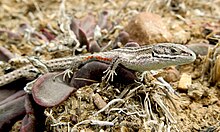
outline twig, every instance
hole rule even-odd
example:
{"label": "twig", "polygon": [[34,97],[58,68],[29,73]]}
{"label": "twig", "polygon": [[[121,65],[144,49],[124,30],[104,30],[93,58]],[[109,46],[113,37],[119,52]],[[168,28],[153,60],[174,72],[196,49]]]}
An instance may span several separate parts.
{"label": "twig", "polygon": [[111,107],[109,106],[117,102],[124,102],[122,103],[126,102],[122,99],[114,99],[112,100],[104,107],[94,114],[93,116],[96,116],[100,113],[104,111],[108,108]]}
{"label": "twig", "polygon": [[147,114],[140,114],[142,113],[137,111],[133,112],[126,112],[122,109],[120,108],[113,108],[109,110],[112,111],[119,111],[129,116],[130,115],[138,115],[140,117],[146,118],[147,116]]}
{"label": "twig", "polygon": [[[150,113],[148,105],[145,103],[147,102],[149,98],[148,97],[149,93],[146,93],[146,95],[144,99],[144,108],[147,114],[147,116],[148,114],[150,118]],[[148,117],[148,119],[149,119],[149,118]]]}
{"label": "twig", "polygon": [[171,123],[177,123],[177,122],[167,108],[163,103],[161,99],[160,100],[160,95],[159,97],[157,93],[156,92],[153,96],[154,101],[158,102],[157,103],[161,108],[164,112],[166,117],[168,118]]}
{"label": "twig", "polygon": [[153,120],[157,120],[157,119],[154,115],[152,111],[150,100],[148,97],[147,100],[149,108],[150,115],[152,116]]}
{"label": "twig", "polygon": [[93,125],[106,126],[114,126],[114,124],[115,123],[106,121],[92,120],[86,120],[82,121],[74,125],[74,127],[76,127],[83,124],[89,124]]}
{"label": "twig", "polygon": [[[140,84],[140,85],[129,91],[128,95],[127,93],[127,98],[133,93],[139,89],[139,88],[144,87],[143,83]],[[139,82],[138,81],[138,83],[139,83]]]}
{"label": "twig", "polygon": [[169,90],[168,91],[178,96],[179,97],[180,97],[178,93],[174,90],[170,84],[165,81],[162,77],[159,77],[156,79],[162,83],[158,84],[165,87]]}
{"label": "twig", "polygon": [[51,118],[53,123],[57,123],[57,120],[53,117],[52,113],[52,109],[51,108],[50,112],[47,112],[45,109],[44,113],[47,117]]}

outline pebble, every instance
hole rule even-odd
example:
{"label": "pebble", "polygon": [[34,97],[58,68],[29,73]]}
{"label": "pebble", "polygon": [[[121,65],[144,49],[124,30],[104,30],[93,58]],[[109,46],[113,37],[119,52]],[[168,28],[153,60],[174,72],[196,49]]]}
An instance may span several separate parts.
{"label": "pebble", "polygon": [[130,36],[129,35],[127,32],[123,31],[122,32],[121,31],[116,39],[116,42],[121,42],[122,45],[124,45],[128,43],[129,41]]}
{"label": "pebble", "polygon": [[96,105],[98,109],[100,109],[104,108],[107,104],[103,99],[98,93],[97,93],[93,95],[93,100],[95,101],[93,101],[95,105]]}
{"label": "pebble", "polygon": [[188,90],[189,86],[193,85],[192,84],[192,79],[191,75],[185,73],[184,72],[181,76],[177,89],[182,90]]}
{"label": "pebble", "polygon": [[143,44],[148,44],[164,42],[171,42],[172,40],[172,36],[170,32],[167,29],[161,17],[158,15],[146,12],[142,12],[135,16],[134,17],[128,24],[125,28],[125,30],[128,34],[129,32],[130,39],[131,39],[140,44],[145,45]]}
{"label": "pebble", "polygon": [[202,99],[201,98],[203,95],[205,91],[202,84],[200,83],[194,83],[190,86],[192,87],[189,87],[188,92],[188,96],[196,100]]}
{"label": "pebble", "polygon": [[189,107],[192,111],[194,111],[202,108],[203,107],[202,104],[194,102],[190,104]]}
{"label": "pebble", "polygon": [[175,82],[179,80],[180,78],[180,72],[174,67],[170,67],[166,72],[166,76],[165,74],[164,79],[168,82]]}

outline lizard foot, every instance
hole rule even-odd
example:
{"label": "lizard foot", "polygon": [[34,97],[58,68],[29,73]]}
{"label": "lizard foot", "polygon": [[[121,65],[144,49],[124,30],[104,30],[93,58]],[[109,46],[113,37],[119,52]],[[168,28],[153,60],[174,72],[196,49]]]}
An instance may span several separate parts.
{"label": "lizard foot", "polygon": [[116,70],[112,70],[110,67],[105,71],[102,73],[106,73],[105,76],[103,76],[102,80],[107,80],[105,81],[109,82],[110,78],[112,82],[113,80],[114,75],[116,75],[118,74],[114,71]]}
{"label": "lizard foot", "polygon": [[32,90],[32,88],[34,84],[37,79],[34,80],[26,84],[25,88],[24,86],[24,91],[27,93],[31,94]]}
{"label": "lizard foot", "polygon": [[72,74],[73,76],[73,74],[72,70],[68,69],[60,73],[53,77],[53,81],[55,81],[55,79],[61,75],[63,75],[63,79],[62,77],[63,81],[65,81],[67,76],[69,80],[69,77],[70,79]]}

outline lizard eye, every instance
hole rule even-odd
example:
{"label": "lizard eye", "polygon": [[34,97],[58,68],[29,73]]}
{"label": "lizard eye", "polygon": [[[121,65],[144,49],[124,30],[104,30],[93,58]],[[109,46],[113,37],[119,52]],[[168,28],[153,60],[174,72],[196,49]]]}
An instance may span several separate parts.
{"label": "lizard eye", "polygon": [[178,54],[179,52],[177,49],[171,48],[170,51],[172,54]]}
{"label": "lizard eye", "polygon": [[172,53],[176,52],[176,50],[172,48],[171,51]]}

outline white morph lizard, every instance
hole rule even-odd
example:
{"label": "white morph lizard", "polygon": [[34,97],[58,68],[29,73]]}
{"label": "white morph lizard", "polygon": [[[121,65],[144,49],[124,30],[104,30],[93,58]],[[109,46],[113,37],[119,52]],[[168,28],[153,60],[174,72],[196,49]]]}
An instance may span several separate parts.
{"label": "white morph lizard", "polygon": [[[94,60],[103,62],[111,64],[107,70],[105,78],[107,78],[107,82],[109,79],[113,80],[113,76],[116,75],[115,70],[119,63],[128,69],[133,70],[139,72],[143,72],[149,70],[154,70],[164,68],[173,65],[180,65],[189,63],[195,61],[196,57],[195,53],[185,46],[180,44],[166,43],[160,43],[158,44],[140,47],[127,47],[116,49],[110,51],[91,54],[71,57],[61,58],[51,60],[43,61],[41,62],[47,67],[47,71],[51,72],[54,71],[60,71],[68,69],[72,71],[76,70],[79,66]],[[23,67],[6,74],[0,77],[0,86],[2,86],[12,82],[18,79],[23,77],[27,78],[31,78],[35,77],[40,73],[36,65],[29,64],[29,65]]]}

